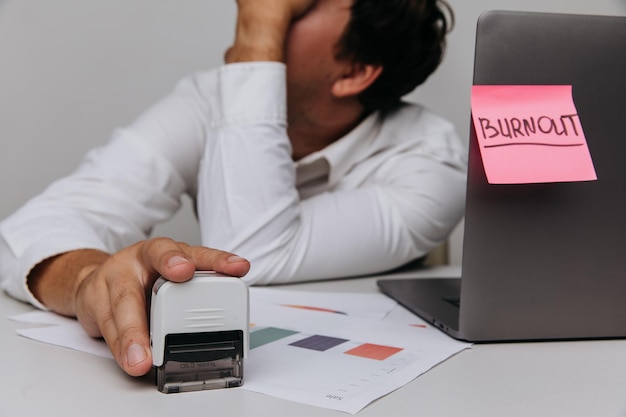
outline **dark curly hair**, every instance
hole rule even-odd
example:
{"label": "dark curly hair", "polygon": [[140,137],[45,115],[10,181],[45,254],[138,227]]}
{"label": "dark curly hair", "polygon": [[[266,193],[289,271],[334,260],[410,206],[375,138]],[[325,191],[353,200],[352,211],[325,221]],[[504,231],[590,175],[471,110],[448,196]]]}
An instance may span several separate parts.
{"label": "dark curly hair", "polygon": [[351,10],[351,18],[337,45],[337,59],[350,59],[365,64],[381,65],[383,69],[381,74],[373,84],[359,95],[359,99],[367,111],[388,110],[399,104],[401,97],[409,93],[422,83],[431,75],[441,62],[445,47],[445,38],[453,23],[453,13],[451,7],[443,0],[354,0]]}

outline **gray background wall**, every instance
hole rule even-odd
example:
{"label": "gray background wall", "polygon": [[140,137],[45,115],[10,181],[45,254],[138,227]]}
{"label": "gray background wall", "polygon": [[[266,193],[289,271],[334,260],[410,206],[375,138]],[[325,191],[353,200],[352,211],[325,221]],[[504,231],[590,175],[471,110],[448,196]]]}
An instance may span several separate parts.
{"label": "gray background wall", "polygon": [[[55,179],[72,172],[86,151],[105,142],[116,127],[127,124],[149,105],[168,92],[179,78],[191,72],[219,65],[224,51],[232,41],[236,9],[234,0],[106,0],[0,0],[0,218],[4,218]],[[456,12],[456,26],[449,39],[448,53],[442,66],[434,76],[408,98],[425,104],[454,122],[463,138],[468,136],[469,96],[472,74],[475,21],[482,11],[492,9],[626,15],[626,0],[448,0]],[[155,233],[194,243],[199,243],[199,236],[189,201],[185,201],[183,210],[167,223],[158,227]],[[451,263],[460,264],[462,228],[458,227],[451,239]]]}

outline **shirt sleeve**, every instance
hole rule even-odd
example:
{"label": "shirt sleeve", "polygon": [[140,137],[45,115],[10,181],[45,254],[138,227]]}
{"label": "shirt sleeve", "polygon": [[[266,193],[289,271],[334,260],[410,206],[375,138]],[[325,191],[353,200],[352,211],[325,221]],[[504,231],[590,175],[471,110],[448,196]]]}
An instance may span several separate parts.
{"label": "shirt sleeve", "polygon": [[10,295],[42,307],[26,286],[26,277],[35,265],[52,256],[72,250],[91,248],[111,253],[147,237],[154,225],[171,217],[179,207],[182,193],[195,193],[198,168],[206,131],[207,111],[211,106],[208,97],[212,97],[214,72],[207,72],[192,76],[180,82],[171,94],[151,107],[129,127],[117,130],[107,144],[88,153],[76,171],[69,176],[55,182],[0,224],[0,277],[3,287]]}
{"label": "shirt sleeve", "polygon": [[[403,154],[382,162],[367,180],[301,200],[295,185],[295,173],[286,126],[284,74],[275,70],[250,78],[250,67],[231,65],[221,71],[219,85],[222,120],[208,131],[204,157],[199,179],[198,211],[203,241],[206,245],[231,251],[249,259],[252,267],[245,279],[250,283],[262,284],[333,278],[369,274],[391,269],[426,253],[444,239],[461,217],[464,198],[465,178],[464,162],[455,162],[456,155],[440,155],[429,150]],[[438,133],[444,141],[455,135],[451,131]]]}

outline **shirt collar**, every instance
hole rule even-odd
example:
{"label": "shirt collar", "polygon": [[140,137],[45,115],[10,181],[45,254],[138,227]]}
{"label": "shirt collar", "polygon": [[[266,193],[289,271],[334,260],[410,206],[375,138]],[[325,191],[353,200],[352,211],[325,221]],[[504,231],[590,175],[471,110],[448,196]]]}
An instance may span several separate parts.
{"label": "shirt collar", "polygon": [[379,113],[375,112],[366,117],[359,125],[343,137],[324,148],[307,156],[296,162],[297,168],[304,168],[309,165],[318,164],[320,159],[325,160],[328,165],[328,185],[333,186],[355,165],[367,158],[385,145],[378,140],[381,126],[381,117]]}

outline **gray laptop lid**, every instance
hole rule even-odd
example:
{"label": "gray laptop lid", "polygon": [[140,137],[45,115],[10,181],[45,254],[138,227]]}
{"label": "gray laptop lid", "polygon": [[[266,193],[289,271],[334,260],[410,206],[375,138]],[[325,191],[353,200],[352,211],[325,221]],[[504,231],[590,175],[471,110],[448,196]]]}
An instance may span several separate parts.
{"label": "gray laptop lid", "polygon": [[[534,340],[626,337],[626,132],[626,18],[511,12],[489,12],[482,15],[477,26],[474,85],[572,85],[574,99],[599,180],[588,182],[492,185],[487,183],[475,135],[471,134],[463,255],[459,327],[450,331],[454,336],[474,341]],[[406,306],[435,323],[441,323],[434,313],[425,312],[424,305]]]}
{"label": "gray laptop lid", "polygon": [[461,297],[460,331],[471,339],[546,339],[612,337],[626,336],[626,155],[626,18],[502,12],[491,12],[482,16],[478,25],[474,75],[474,84],[572,84],[574,98],[599,180],[587,182],[510,185],[489,185],[486,181],[475,138],[472,133],[468,183]]}

